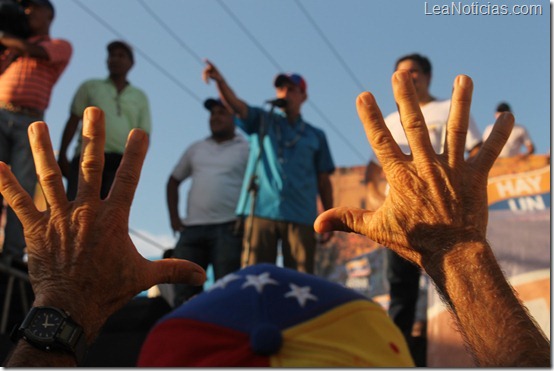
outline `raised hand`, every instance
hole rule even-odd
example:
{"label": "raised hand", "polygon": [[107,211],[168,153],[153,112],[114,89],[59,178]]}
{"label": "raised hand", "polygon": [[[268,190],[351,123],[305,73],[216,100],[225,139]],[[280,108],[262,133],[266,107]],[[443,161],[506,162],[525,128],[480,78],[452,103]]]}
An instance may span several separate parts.
{"label": "raised hand", "polygon": [[513,126],[513,116],[507,113],[499,117],[492,133],[477,156],[468,161],[464,161],[464,146],[468,124],[473,84],[469,77],[461,75],[455,79],[444,153],[436,154],[432,147],[425,122],[419,106],[415,90],[408,73],[400,71],[393,75],[392,84],[405,132],[411,147],[412,155],[404,155],[389,132],[373,96],[369,93],[361,93],[357,100],[357,109],[368,139],[385,172],[390,190],[382,206],[376,212],[346,207],[332,209],[318,216],[314,226],[318,233],[335,230],[360,233],[393,250],[403,257],[423,267],[439,257],[456,243],[467,241],[485,241],[488,212],[486,188],[488,173],[508,137]]}
{"label": "raised hand", "polygon": [[345,207],[328,210],[316,219],[313,227],[320,233],[332,230],[362,233],[425,269],[452,313],[477,366],[550,366],[550,343],[516,296],[504,276],[486,239],[488,211],[487,198],[487,177],[490,169],[508,138],[514,123],[513,115],[506,113],[499,117],[492,132],[475,157],[464,160],[464,147],[469,118],[473,82],[466,76],[458,76],[455,80],[443,154],[436,154],[431,145],[426,125],[420,109],[412,82],[407,72],[398,71],[393,75],[392,84],[402,123],[411,148],[411,155],[404,155],[389,132],[373,96],[369,93],[362,93],[357,100],[357,109],[369,141],[382,165],[391,189],[382,206],[375,211],[364,210]]}
{"label": "raised hand", "polygon": [[90,107],[85,112],[83,123],[83,145],[77,198],[71,202],[66,199],[61,173],[54,156],[47,127],[44,122],[35,122],[29,128],[29,135],[39,180],[48,206],[47,210],[42,212],[37,210],[31,198],[20,186],[6,164],[0,162],[0,191],[22,222],[27,246],[29,275],[35,296],[34,306],[49,305],[66,310],[84,329],[89,343],[93,340],[108,317],[140,292],[158,283],[183,283],[200,286],[205,280],[205,271],[190,261],[167,259],[153,262],[141,257],[128,234],[128,222],[131,205],[148,145],[148,137],[143,131],[136,129],[130,133],[122,161],[110,193],[105,200],[100,200],[100,191],[104,154],[105,129],[103,112],[98,108]]}

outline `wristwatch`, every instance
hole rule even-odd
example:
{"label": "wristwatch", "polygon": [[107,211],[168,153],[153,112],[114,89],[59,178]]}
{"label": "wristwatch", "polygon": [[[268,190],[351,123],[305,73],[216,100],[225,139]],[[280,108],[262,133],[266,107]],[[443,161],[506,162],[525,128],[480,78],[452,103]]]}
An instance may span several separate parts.
{"label": "wristwatch", "polygon": [[15,341],[22,338],[32,345],[44,351],[60,350],[72,353],[75,357],[78,365],[82,364],[86,351],[86,339],[82,327],[73,321],[67,312],[57,308],[46,306],[32,308],[21,325],[12,334],[12,340]]}

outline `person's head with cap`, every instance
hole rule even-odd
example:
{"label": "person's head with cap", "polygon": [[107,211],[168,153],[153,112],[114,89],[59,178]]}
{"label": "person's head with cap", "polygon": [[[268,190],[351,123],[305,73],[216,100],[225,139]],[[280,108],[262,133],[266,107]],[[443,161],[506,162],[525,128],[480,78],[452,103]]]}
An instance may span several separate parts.
{"label": "person's head with cap", "polygon": [[220,99],[209,98],[204,101],[204,106],[210,113],[209,124],[212,137],[217,143],[232,139],[235,135],[234,115],[224,104]]}
{"label": "person's head with cap", "polygon": [[307,85],[305,79],[300,75],[296,73],[279,73],[274,80],[274,86],[276,89],[276,96],[277,98],[286,100],[286,106],[282,109],[289,115],[295,116],[299,115],[301,106],[307,100]]}
{"label": "person's head with cap", "polygon": [[121,77],[121,76],[126,78],[126,76],[132,67],[134,63],[134,56],[132,48],[129,44],[123,41],[119,40],[111,41],[107,46],[108,56],[107,63],[110,76],[114,77],[116,76]]}
{"label": "person's head with cap", "polygon": [[512,112],[511,109],[511,108],[508,103],[504,102],[502,102],[497,106],[495,114],[495,119],[496,119],[504,112]]}
{"label": "person's head with cap", "polygon": [[318,277],[269,264],[259,264],[244,268],[220,279],[206,291],[193,298],[160,320],[151,331],[143,345],[138,362],[139,367],[214,367],[218,366],[331,367],[405,367],[414,365],[403,335],[380,306],[361,294]]}
{"label": "person's head with cap", "polygon": [[49,34],[49,29],[55,15],[55,10],[53,4],[48,0],[27,0],[22,3],[25,7],[25,12],[31,35],[40,35]]}

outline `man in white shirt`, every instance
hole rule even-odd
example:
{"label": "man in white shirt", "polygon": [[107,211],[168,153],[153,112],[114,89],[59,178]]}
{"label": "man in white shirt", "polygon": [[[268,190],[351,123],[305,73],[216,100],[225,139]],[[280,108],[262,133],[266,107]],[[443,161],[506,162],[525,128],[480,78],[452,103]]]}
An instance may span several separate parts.
{"label": "man in white shirt", "polygon": [[[419,268],[401,257],[390,249],[386,249],[387,263],[387,276],[390,286],[390,294],[389,315],[405,336],[417,366],[425,366],[425,355],[412,340],[412,329],[414,324],[419,290],[420,272]],[[395,71],[405,70],[410,73],[418,98],[419,105],[429,132],[429,137],[434,150],[438,153],[442,153],[445,141],[447,124],[450,108],[450,100],[439,100],[432,96],[429,90],[432,74],[432,67],[430,61],[425,57],[418,54],[411,54],[397,59]],[[385,117],[385,122],[395,140],[405,154],[411,153],[409,145],[400,118],[399,112],[394,112]],[[473,119],[470,116],[465,148],[470,156],[476,155],[481,144],[481,136]]]}
{"label": "man in white shirt", "polygon": [[[235,209],[237,204],[249,154],[249,145],[245,138],[235,133],[234,116],[219,99],[207,99],[203,105],[210,111],[210,124],[211,136],[194,143],[187,149],[174,169],[167,183],[167,201],[172,229],[180,234],[173,257],[192,261],[207,269],[208,264],[212,264],[216,280],[240,268],[240,260],[242,248],[242,231],[235,230]],[[187,201],[187,218],[180,219],[178,209],[179,200],[178,188],[182,181],[190,177],[192,182]],[[194,295],[202,291],[202,286],[175,285],[175,306],[179,305]]]}
{"label": "man in white shirt", "polygon": [[[518,124],[515,124],[511,133],[499,156],[499,157],[517,157],[515,156],[523,157],[534,153],[535,150],[534,145],[525,127]],[[510,107],[507,103],[503,102],[497,106],[495,114],[495,120],[500,116],[502,112],[512,112]],[[491,123],[485,130],[483,134],[483,141],[486,141],[492,130],[493,126]],[[525,146],[526,151],[522,153],[521,150],[521,146]]]}

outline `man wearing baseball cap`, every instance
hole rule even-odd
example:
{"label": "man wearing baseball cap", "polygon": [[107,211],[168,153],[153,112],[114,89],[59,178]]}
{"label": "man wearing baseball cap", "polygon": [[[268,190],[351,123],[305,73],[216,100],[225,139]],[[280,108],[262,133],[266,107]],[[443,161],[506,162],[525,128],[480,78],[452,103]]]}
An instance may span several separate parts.
{"label": "man wearing baseball cap", "polygon": [[[204,107],[210,112],[209,125],[211,135],[204,139],[197,141],[188,147],[173,170],[167,182],[167,202],[172,230],[181,233],[172,257],[191,261],[207,269],[208,265],[212,265],[216,280],[240,268],[240,259],[242,247],[242,230],[235,230],[235,211],[248,159],[249,145],[244,137],[235,133],[234,114],[218,99],[209,98],[204,103]],[[176,285],[174,303],[176,307],[202,291],[202,286]],[[188,195],[186,217],[181,219],[178,212],[179,198],[178,189],[181,183],[190,178],[192,182]]]}
{"label": "man wearing baseball cap", "polygon": [[[50,27],[54,18],[54,8],[49,0],[32,0],[24,2],[29,37],[25,39],[0,31],[0,46],[6,48],[0,54],[0,161],[8,163],[22,186],[32,196],[37,182],[35,168],[27,133],[27,128],[32,122],[42,120],[49,103],[53,87],[65,69],[71,57],[72,47],[68,41],[49,37]],[[25,242],[21,223],[12,210],[8,208],[4,243],[2,254],[4,262],[8,263],[14,260],[21,260],[24,255]]]}
{"label": "man wearing baseball cap", "polygon": [[134,128],[140,128],[150,135],[151,129],[151,118],[148,99],[145,93],[140,89],[130,84],[127,78],[129,72],[134,64],[134,57],[132,47],[126,42],[119,40],[114,40],[107,45],[108,58],[107,63],[109,77],[102,79],[91,79],[81,84],[74,97],[70,109],[70,114],[63,132],[59,153],[58,162],[63,175],[67,178],[67,193],[69,199],[75,199],[79,174],[79,165],[82,143],[80,135],[72,162],[68,160],[67,151],[82,119],[85,108],[89,106],[96,106],[104,110],[106,123],[105,162],[102,180],[101,197],[105,198],[108,194],[121,160],[129,132]]}
{"label": "man wearing baseball cap", "polygon": [[[301,107],[307,98],[307,83],[299,74],[279,74],[275,79],[276,99],[271,103],[280,108],[280,112],[267,111],[261,108],[253,107],[238,98],[217,69],[211,62],[207,61],[207,65],[203,72],[204,81],[208,82],[210,78],[216,82],[221,99],[228,104],[239,118],[236,124],[250,136],[251,148],[250,157],[237,211],[238,215],[247,215],[243,248],[242,265],[247,266],[261,262],[276,263],[278,241],[282,243],[283,262],[285,266],[302,272],[313,273],[316,243],[313,223],[317,215],[317,197],[319,193],[324,210],[330,209],[333,205],[332,188],[329,176],[335,168],[324,132],[305,121],[301,114]],[[251,188],[251,179],[255,179],[256,185]],[[249,192],[254,187],[258,192]],[[254,211],[250,212],[254,203]]]}

